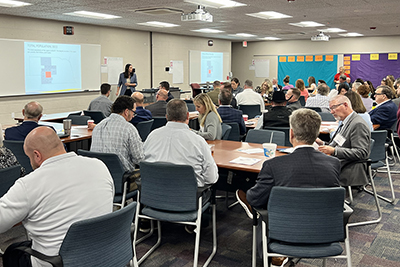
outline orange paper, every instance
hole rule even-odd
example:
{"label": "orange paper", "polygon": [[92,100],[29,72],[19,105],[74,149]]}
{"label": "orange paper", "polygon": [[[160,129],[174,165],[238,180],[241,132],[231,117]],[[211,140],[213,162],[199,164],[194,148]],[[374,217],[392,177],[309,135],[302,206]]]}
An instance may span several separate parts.
{"label": "orange paper", "polygon": [[279,56],[279,62],[286,62],[286,57],[285,56],[281,56],[280,58]]}
{"label": "orange paper", "polygon": [[313,61],[313,56],[312,55],[310,56],[306,56],[306,61],[308,62]]}
{"label": "orange paper", "polygon": [[304,62],[304,56],[297,56],[297,62]]}

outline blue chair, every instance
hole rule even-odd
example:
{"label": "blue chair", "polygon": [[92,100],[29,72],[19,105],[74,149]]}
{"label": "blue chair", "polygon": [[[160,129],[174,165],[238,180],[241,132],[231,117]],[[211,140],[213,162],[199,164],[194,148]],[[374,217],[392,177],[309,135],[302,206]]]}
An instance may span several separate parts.
{"label": "blue chair", "polygon": [[103,112],[99,111],[95,111],[85,110],[83,111],[85,116],[87,116],[91,117],[92,120],[94,120],[94,123],[97,124],[102,121],[106,117]]}
{"label": "blue chair", "polygon": [[305,108],[313,110],[319,113],[323,111],[322,110],[320,107],[305,107]]}
{"label": "blue chair", "polygon": [[[180,224],[196,226],[195,235],[196,233],[195,242],[194,261],[193,266],[197,266],[199,250],[202,214],[208,207],[212,207],[213,247],[212,252],[203,266],[208,266],[216,252],[217,248],[216,219],[216,206],[213,198],[207,201],[203,201],[203,194],[204,190],[209,190],[210,187],[200,188],[197,187],[197,180],[192,166],[184,165],[179,165],[163,162],[157,162],[153,163],[145,162],[140,162],[141,177],[142,177],[138,195],[138,202],[135,219],[135,225],[139,224],[139,218],[157,220],[158,230],[158,238],[157,243],[137,262],[140,264],[161,244],[161,221],[171,222]],[[134,235],[134,244],[138,244],[142,239],[137,241],[137,226]],[[151,221],[151,232],[143,238],[151,236],[154,230],[153,224]]]}
{"label": "blue chair", "polygon": [[151,127],[151,131],[149,132],[153,131],[153,130],[166,125],[167,121],[166,117],[153,117],[153,123]]}
{"label": "blue chair", "polygon": [[[269,130],[259,129],[253,129],[248,131],[245,141],[251,143],[257,143],[261,144],[266,143],[275,143],[279,146],[285,146],[285,133],[280,131]],[[272,141],[271,138],[271,134],[272,136]]]}
{"label": "blue chair", "polygon": [[224,140],[228,140],[228,138],[232,128],[231,126],[224,123],[221,124],[222,130],[222,135],[221,139]]}
{"label": "blue chair", "polygon": [[87,125],[87,121],[91,119],[91,117],[87,116],[80,116],[74,115],[70,115],[66,118],[69,119],[71,119],[71,123],[74,125]]}
{"label": "blue chair", "polygon": [[20,247],[19,249],[35,257],[51,263],[55,267],[69,267],[78,266],[83,267],[102,266],[125,267],[132,259],[134,250],[131,240],[131,225],[135,214],[136,202],[134,202],[119,210],[97,217],[79,221],[72,224],[68,230],[59,251],[59,255],[50,257],[43,254],[30,248]]}
{"label": "blue chair", "polygon": [[135,197],[137,193],[137,189],[128,193],[129,184],[127,179],[129,175],[125,174],[123,166],[117,154],[111,153],[105,153],[95,152],[78,149],[77,154],[80,155],[92,158],[96,158],[102,161],[107,167],[113,179],[114,183],[115,190],[114,199],[114,205],[124,207],[126,200]]}
{"label": "blue chair", "polygon": [[299,99],[301,106],[303,106],[304,107],[306,103],[305,98],[304,96],[300,96]]}
{"label": "blue chair", "polygon": [[31,166],[29,157],[25,154],[23,147],[24,143],[24,141],[23,141],[4,140],[3,142],[4,146],[11,150],[13,154],[14,154],[21,166],[25,168],[25,174],[27,174],[33,171],[32,166]]}
{"label": "blue chair", "polygon": [[261,115],[260,105],[239,105],[239,109],[243,111],[243,115],[244,114],[248,115],[248,119],[251,119],[257,116],[257,115]]}
{"label": "blue chair", "polygon": [[186,103],[188,110],[188,112],[191,112],[196,111],[196,108],[194,104],[192,103]]}
{"label": "blue chair", "polygon": [[318,112],[318,113],[321,117],[322,121],[336,121],[335,117],[330,113],[326,112]]}
{"label": "blue chair", "polygon": [[145,141],[147,137],[151,130],[151,128],[153,124],[154,120],[152,118],[151,120],[139,122],[136,126],[136,127],[141,138],[143,142]]}
{"label": "blue chair", "polygon": [[227,139],[227,140],[236,141],[241,141],[240,133],[239,124],[235,122],[229,122],[224,124],[231,126],[231,130]]}
{"label": "blue chair", "polygon": [[280,131],[285,133],[285,146],[292,147],[292,144],[290,142],[290,127],[265,127],[262,129],[267,130]]}
{"label": "blue chair", "polygon": [[0,197],[1,197],[14,185],[15,181],[19,179],[21,174],[21,166],[19,165],[15,165],[17,166],[12,166],[7,168],[1,169],[0,170],[0,178],[1,176],[0,183]]}
{"label": "blue chair", "polygon": [[[277,257],[314,258],[323,258],[324,263],[323,266],[326,266],[326,258],[343,258],[347,260],[347,265],[351,267],[351,259],[349,239],[347,222],[353,211],[351,208],[346,205],[344,210],[345,189],[340,187],[326,188],[304,188],[282,187],[276,186],[272,188],[268,203],[268,209],[260,211],[262,221],[262,238],[264,267],[268,266],[268,257]],[[343,249],[339,242],[344,242],[344,251]],[[344,255],[341,254],[345,251]]]}

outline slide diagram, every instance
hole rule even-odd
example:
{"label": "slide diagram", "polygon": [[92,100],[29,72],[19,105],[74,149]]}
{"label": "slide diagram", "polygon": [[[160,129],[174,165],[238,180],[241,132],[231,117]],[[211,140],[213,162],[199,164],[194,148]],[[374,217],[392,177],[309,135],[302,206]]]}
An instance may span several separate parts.
{"label": "slide diagram", "polygon": [[219,52],[201,52],[201,83],[210,82],[212,82],[216,80],[220,81],[223,80],[223,53]]}
{"label": "slide diagram", "polygon": [[25,88],[26,94],[49,93],[68,91],[74,91],[81,90],[82,86],[81,77],[81,49],[80,45],[55,44],[47,43],[40,43],[24,42],[25,70]]}

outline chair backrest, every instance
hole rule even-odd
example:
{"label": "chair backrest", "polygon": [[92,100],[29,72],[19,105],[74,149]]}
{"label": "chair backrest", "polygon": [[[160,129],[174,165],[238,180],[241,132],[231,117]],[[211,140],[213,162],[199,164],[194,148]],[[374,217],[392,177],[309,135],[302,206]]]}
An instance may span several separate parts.
{"label": "chair backrest", "polygon": [[180,89],[178,88],[170,88],[169,91],[174,98],[176,99],[180,99]]}
{"label": "chair backrest", "polygon": [[244,114],[248,115],[248,119],[251,119],[258,115],[261,115],[260,105],[239,105],[239,109],[243,111],[243,115]]}
{"label": "chair backrest", "polygon": [[25,168],[25,174],[27,174],[33,171],[32,166],[31,166],[29,157],[25,154],[23,147],[24,143],[24,141],[23,141],[4,140],[3,142],[4,146],[11,150],[13,154],[14,154],[21,166]]}
{"label": "chair backrest", "polygon": [[305,108],[313,110],[317,112],[322,112],[322,109],[319,107],[305,107]]}
{"label": "chair backrest", "polygon": [[264,130],[269,130],[280,131],[285,133],[285,146],[292,147],[292,144],[290,142],[290,136],[289,131],[290,133],[290,127],[264,127]]}
{"label": "chair backrest", "polygon": [[15,165],[17,166],[12,166],[7,168],[1,169],[0,170],[0,178],[1,176],[0,183],[0,198],[4,195],[15,182],[16,180],[20,178],[21,170],[21,166],[19,165]]}
{"label": "chair backrest", "polygon": [[147,137],[151,130],[152,125],[153,125],[154,120],[152,118],[151,120],[139,122],[136,126],[136,127],[143,142],[145,141]]}
{"label": "chair backrest", "polygon": [[197,182],[194,171],[192,166],[184,165],[179,165],[163,162],[156,162],[152,163],[148,162],[140,162],[140,168],[141,176],[140,203],[155,209],[180,212],[193,211],[197,209]]}
{"label": "chair backrest", "polygon": [[91,117],[89,116],[84,116],[86,115],[80,116],[74,115],[70,115],[66,118],[71,119],[71,123],[77,125],[87,125],[87,121],[91,119]]}
{"label": "chair backrest", "polygon": [[191,112],[196,111],[196,108],[194,104],[192,103],[188,103],[187,101],[186,105],[187,103],[188,112]]}
{"label": "chair backrest", "polygon": [[222,130],[222,135],[221,139],[224,140],[228,140],[228,138],[230,134],[232,127],[230,125],[223,123],[221,124]]}
{"label": "chair backrest", "polygon": [[252,129],[248,131],[245,142],[264,144],[262,143],[270,143],[271,141],[271,134],[272,136],[272,143],[276,143],[279,146],[285,146],[285,133],[281,131],[268,130],[260,129]]}
{"label": "chair backrest", "polygon": [[166,125],[167,121],[166,117],[153,117],[153,123],[151,127],[151,131],[155,129],[163,126]]}
{"label": "chair backrest", "polygon": [[60,249],[59,253],[62,258],[64,267],[73,266],[89,267],[90,266],[118,266],[122,267],[126,266],[133,257],[133,251],[130,231],[132,222],[135,212],[137,203],[134,202],[119,210],[97,217],[76,222],[72,224],[68,230]]}
{"label": "chair backrest", "polygon": [[106,117],[103,112],[99,111],[93,111],[85,110],[83,111],[85,116],[87,116],[91,117],[92,120],[94,120],[94,123],[97,124],[102,121]]}
{"label": "chair backrest", "polygon": [[231,126],[231,130],[229,135],[227,139],[227,140],[236,141],[240,141],[240,131],[239,124],[235,122],[231,122],[227,123],[224,124]]}
{"label": "chair backrest", "polygon": [[268,224],[269,238],[280,241],[294,243],[310,244],[335,242],[344,240],[345,236],[343,224],[343,217],[345,190],[343,187],[320,188],[310,188],[278,187],[276,186],[272,188],[268,203]]}
{"label": "chair backrest", "polygon": [[300,96],[299,99],[301,106],[303,106],[304,107],[306,103],[305,98],[304,96]]}
{"label": "chair backrest", "polygon": [[371,137],[374,141],[374,143],[371,149],[370,158],[372,162],[384,161],[386,158],[386,148],[385,144],[387,135],[387,131],[385,130],[377,130],[371,132]]}
{"label": "chair backrest", "polygon": [[73,112],[69,113],[69,115],[73,115],[80,116],[82,115],[82,111],[78,111],[80,112]]}
{"label": "chair backrest", "polygon": [[318,113],[321,117],[322,121],[336,121],[335,117],[330,113],[326,112],[318,112]]}
{"label": "chair backrest", "polygon": [[92,158],[96,158],[102,161],[107,167],[113,179],[115,190],[115,195],[121,195],[123,192],[123,178],[124,172],[125,172],[122,164],[117,154],[111,153],[105,153],[95,152],[79,149],[78,148],[77,154],[80,155]]}

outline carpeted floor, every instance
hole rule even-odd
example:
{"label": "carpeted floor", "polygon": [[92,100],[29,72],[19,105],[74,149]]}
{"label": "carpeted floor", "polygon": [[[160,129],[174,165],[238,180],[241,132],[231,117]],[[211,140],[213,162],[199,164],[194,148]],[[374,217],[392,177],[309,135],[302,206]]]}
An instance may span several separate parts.
{"label": "carpeted floor", "polygon": [[[353,266],[367,267],[372,266],[381,266],[400,267],[400,207],[398,198],[393,205],[380,200],[383,213],[382,221],[378,224],[350,228],[350,241],[352,261]],[[210,265],[214,267],[234,267],[251,266],[252,221],[246,216],[244,210],[238,205],[229,210],[225,206],[224,200],[217,200],[217,223],[218,245],[217,253]],[[166,223],[162,223],[163,237],[162,244],[141,266],[145,267],[160,266],[169,266],[184,267],[193,265],[194,236],[186,233],[183,226]],[[359,219],[372,219],[377,216],[372,195],[362,192],[355,195],[355,200],[353,205],[354,213],[350,221],[355,221]],[[3,251],[11,243],[24,240],[25,236],[23,226],[18,226],[0,235],[0,247]],[[211,225],[209,227],[202,229],[199,265],[203,264],[211,251],[212,237]],[[389,197],[387,175],[379,173],[375,180],[378,191]],[[155,236],[136,247],[139,258],[157,240]],[[311,266],[322,266],[322,260],[310,260],[302,259],[296,266],[300,267]],[[400,174],[392,174],[396,196],[400,199]],[[345,261],[328,259],[327,266],[346,266]],[[263,266],[259,258],[256,266]],[[400,169],[400,165],[393,169]]]}

